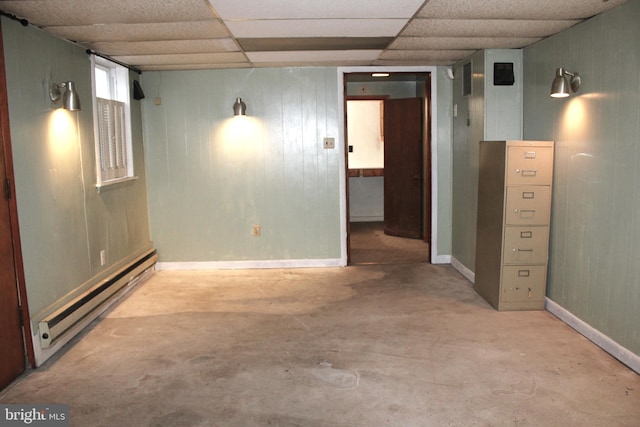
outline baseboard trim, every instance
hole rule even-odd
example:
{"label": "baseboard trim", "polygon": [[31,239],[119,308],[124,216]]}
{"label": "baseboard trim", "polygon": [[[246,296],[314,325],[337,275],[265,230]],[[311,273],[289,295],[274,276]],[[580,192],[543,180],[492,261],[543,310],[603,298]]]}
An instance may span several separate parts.
{"label": "baseboard trim", "polygon": [[452,259],[450,255],[436,255],[432,254],[431,264],[450,264],[452,263]]}
{"label": "baseboard trim", "polygon": [[465,266],[454,257],[452,255],[451,260],[451,265],[466,278],[472,283],[475,283],[475,273]]}
{"label": "baseboard trim", "polygon": [[577,317],[557,303],[547,297],[545,300],[545,306],[546,310],[553,314],[569,326],[611,355],[640,375],[640,357],[616,342],[604,334]]}
{"label": "baseboard trim", "polygon": [[241,269],[271,269],[294,268],[310,268],[333,267],[343,267],[347,264],[341,259],[298,259],[296,260],[268,260],[246,261],[218,261],[196,262],[159,262],[155,265],[157,270],[177,271],[180,270],[218,270]]}

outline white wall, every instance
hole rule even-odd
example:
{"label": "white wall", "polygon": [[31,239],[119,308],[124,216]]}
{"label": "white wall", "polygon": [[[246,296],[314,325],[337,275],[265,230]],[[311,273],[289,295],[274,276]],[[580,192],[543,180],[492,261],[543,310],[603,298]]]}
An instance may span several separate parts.
{"label": "white wall", "polygon": [[384,221],[384,177],[349,177],[349,195],[350,221],[357,222]]}
{"label": "white wall", "polygon": [[384,104],[382,100],[349,100],[347,103],[347,112],[348,144],[351,151],[348,152],[348,167],[351,169],[374,168],[384,168],[384,139],[382,133]]}

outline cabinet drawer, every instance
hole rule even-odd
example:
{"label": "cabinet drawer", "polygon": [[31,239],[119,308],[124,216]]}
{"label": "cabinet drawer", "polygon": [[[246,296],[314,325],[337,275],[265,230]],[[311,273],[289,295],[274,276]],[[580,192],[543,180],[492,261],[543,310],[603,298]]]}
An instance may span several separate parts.
{"label": "cabinet drawer", "polygon": [[514,187],[507,187],[506,194],[505,223],[509,225],[547,225],[550,220],[551,188],[547,186],[516,186]]}
{"label": "cabinet drawer", "polygon": [[552,185],[553,147],[508,147],[507,158],[507,185]]}
{"label": "cabinet drawer", "polygon": [[545,296],[546,288],[546,266],[503,266],[503,273],[501,291],[501,303],[533,301],[543,301]]}
{"label": "cabinet drawer", "polygon": [[540,227],[505,227],[504,236],[503,259],[503,263],[508,264],[546,264],[548,257],[548,226],[542,226]]}

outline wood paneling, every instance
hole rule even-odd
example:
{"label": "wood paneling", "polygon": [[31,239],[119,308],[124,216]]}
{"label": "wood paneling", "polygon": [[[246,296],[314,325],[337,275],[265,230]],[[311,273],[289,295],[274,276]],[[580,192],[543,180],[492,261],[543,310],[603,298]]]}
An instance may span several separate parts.
{"label": "wood paneling", "polygon": [[[339,163],[336,70],[331,68],[270,68],[272,69],[165,72],[144,73],[144,86],[161,97],[161,105],[155,105],[152,99],[143,101],[148,171],[151,184],[149,190],[150,213],[154,240],[162,262],[185,262],[339,258],[341,254],[339,205],[340,201]],[[233,118],[231,106],[239,95],[247,105],[247,118]],[[323,137],[336,137],[336,149],[323,149]],[[261,225],[261,237],[252,236],[252,225]]]}
{"label": "wood paneling", "polygon": [[[640,2],[630,2],[525,50],[524,135],[527,139],[556,139],[556,154],[549,272],[548,297],[582,320],[636,354],[640,356],[640,263],[640,193],[637,186],[640,181],[640,147],[637,140],[640,127],[640,81],[637,76],[640,65],[640,27],[636,24],[640,12]],[[579,92],[566,99],[549,98],[549,88],[556,68],[561,65],[586,77]]]}
{"label": "wood paneling", "polygon": [[348,176],[351,177],[380,177],[384,176],[384,170],[385,169],[382,168],[378,169],[348,169]]}
{"label": "wood paneling", "polygon": [[[136,100],[132,104],[132,126],[134,146],[135,172],[139,179],[121,187],[100,193],[96,189],[90,63],[84,49],[54,37],[32,26],[26,27],[3,17],[2,22],[16,193],[26,285],[30,312],[34,320],[59,306],[99,280],[101,274],[142,250],[151,247],[147,205],[144,155],[142,145],[140,106]],[[48,96],[48,84],[67,80],[74,81],[81,100],[82,111],[72,112],[54,108]],[[105,249],[108,261],[103,267],[100,262],[100,252]]]}

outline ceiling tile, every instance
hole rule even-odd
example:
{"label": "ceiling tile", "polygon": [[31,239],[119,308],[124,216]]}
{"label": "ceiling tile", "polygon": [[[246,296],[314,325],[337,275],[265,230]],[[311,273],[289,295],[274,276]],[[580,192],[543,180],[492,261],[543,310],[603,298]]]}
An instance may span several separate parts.
{"label": "ceiling tile", "polygon": [[356,19],[377,18],[411,18],[422,5],[425,0],[334,0],[312,1],[288,0],[208,0],[221,17],[225,20],[270,19],[311,19],[334,18],[352,18]]}
{"label": "ceiling tile", "polygon": [[452,65],[460,61],[457,59],[452,59],[450,60],[442,59],[440,60],[378,60],[374,61],[371,65],[378,66],[447,66]]}
{"label": "ceiling tile", "polygon": [[478,37],[544,37],[566,29],[581,21],[575,20],[519,20],[479,19],[415,19],[410,21],[400,35],[405,36],[417,36]]}
{"label": "ceiling tile", "polygon": [[76,0],[57,0],[53,1],[31,0],[20,0],[18,1],[0,1],[0,9],[11,12],[19,16],[28,16],[29,21],[39,26],[65,25],[63,26],[112,23],[141,23],[183,21],[196,21],[217,18],[216,14],[205,0],[111,0],[107,1],[99,0],[80,1]]}
{"label": "ceiling tile", "polygon": [[157,65],[147,65],[137,67],[142,71],[164,71],[187,70],[225,69],[244,68],[249,68],[252,66],[247,62],[242,63],[210,63],[194,64],[190,63]]}
{"label": "ceiling tile", "polygon": [[203,64],[208,63],[212,64],[229,63],[242,63],[247,62],[245,56],[240,52],[234,52],[232,53],[214,53],[192,54],[175,54],[153,55],[132,55],[114,56],[114,58],[122,62],[136,66],[153,65],[168,65],[191,64]]}
{"label": "ceiling tile", "polygon": [[162,41],[132,42],[101,42],[89,44],[92,49],[104,54],[112,56],[133,55],[169,54],[192,53],[236,52],[240,50],[234,40],[230,39],[208,39],[204,40],[184,40]]}
{"label": "ceiling tile", "polygon": [[387,50],[380,55],[379,60],[425,60],[429,59],[433,60],[448,59],[462,60],[474,54],[477,50]]}
{"label": "ceiling tile", "polygon": [[393,39],[392,37],[360,37],[354,38],[332,37],[314,38],[265,38],[237,39],[243,50],[248,52],[265,51],[298,51],[321,50],[370,50],[374,49],[381,50],[387,47]]}
{"label": "ceiling tile", "polygon": [[253,67],[258,68],[288,67],[307,67],[348,66],[369,66],[373,65],[372,60],[365,60],[343,59],[338,60],[322,59],[322,60],[298,62],[263,62],[253,63]]}
{"label": "ceiling tile", "polygon": [[330,62],[332,63],[346,60],[357,61],[374,61],[380,54],[382,50],[354,50],[352,51],[301,51],[279,52],[248,52],[247,55],[250,61],[254,63],[267,62],[289,63],[296,62],[306,63],[309,62]]}
{"label": "ceiling tile", "polygon": [[[520,48],[568,28],[587,18],[627,2],[623,0],[327,0],[320,1],[276,0],[0,0],[0,10],[26,19],[48,32],[145,70],[160,69],[240,68],[250,66],[369,65],[450,65],[480,49]],[[244,48],[261,51],[245,53]]]}
{"label": "ceiling tile", "polygon": [[628,0],[561,0],[538,0],[534,1],[518,0],[429,0],[416,16],[422,18],[484,19],[526,19],[535,20],[552,19],[556,20],[571,19],[584,19],[625,3]]}
{"label": "ceiling tile", "polygon": [[406,19],[316,19],[294,20],[279,20],[258,20],[226,21],[226,24],[235,37],[240,38],[273,37],[328,37],[332,36],[351,37],[395,36],[402,30],[406,23]]}
{"label": "ceiling tile", "polygon": [[192,40],[211,38],[220,38],[229,37],[227,29],[220,21],[214,20],[203,21],[156,23],[122,24],[67,26],[45,27],[44,29],[60,37],[80,42],[122,41],[182,40]]}
{"label": "ceiling tile", "polygon": [[389,50],[400,49],[417,50],[421,49],[432,50],[438,50],[443,49],[447,50],[470,49],[505,48],[518,48],[526,46],[540,40],[540,38],[522,38],[470,37],[399,37],[389,46]]}

